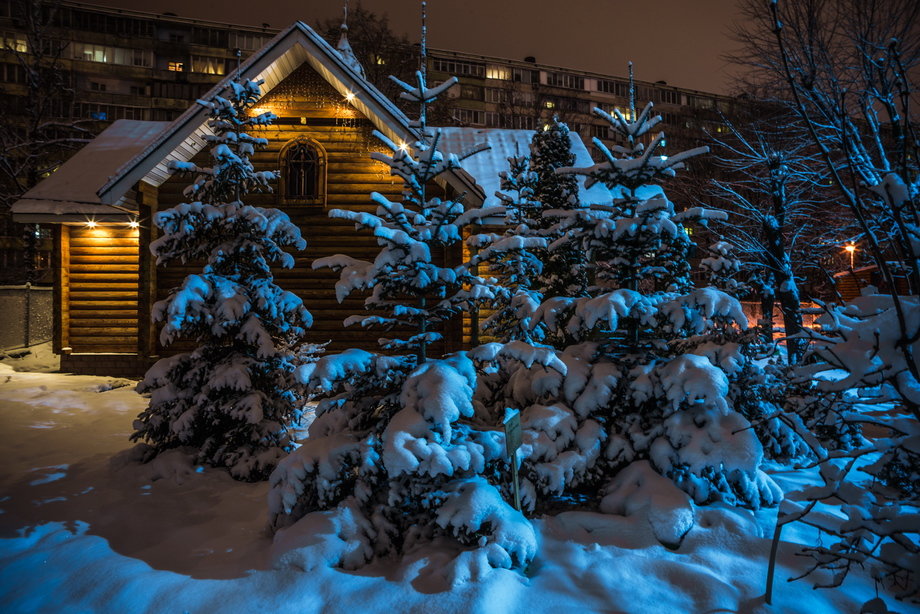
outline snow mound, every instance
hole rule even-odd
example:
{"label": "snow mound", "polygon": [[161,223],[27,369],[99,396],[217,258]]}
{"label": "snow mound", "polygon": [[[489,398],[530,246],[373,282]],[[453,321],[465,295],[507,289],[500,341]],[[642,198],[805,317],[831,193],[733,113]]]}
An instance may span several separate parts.
{"label": "snow mound", "polygon": [[686,535],[694,525],[695,521],[693,505],[686,493],[677,488],[672,481],[659,475],[645,460],[632,463],[618,473],[603,490],[604,495],[599,507],[604,513],[631,516],[635,514],[645,515],[657,540],[663,545],[673,550],[678,549]]}

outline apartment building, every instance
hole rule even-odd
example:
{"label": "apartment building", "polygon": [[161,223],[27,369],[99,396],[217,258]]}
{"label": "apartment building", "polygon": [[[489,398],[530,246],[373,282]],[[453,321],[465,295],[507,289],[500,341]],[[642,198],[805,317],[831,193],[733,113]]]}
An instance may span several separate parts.
{"label": "apartment building", "polygon": [[[608,145],[616,144],[615,135],[604,121],[592,113],[595,106],[611,114],[615,108],[628,117],[630,89],[628,78],[539,64],[533,56],[519,61],[451,51],[431,50],[428,66],[431,78],[436,81],[455,74],[461,85],[450,92],[454,102],[453,116],[461,125],[500,128],[536,129],[556,114],[587,142],[596,137]],[[726,130],[721,115],[731,117],[745,100],[668,85],[661,81],[653,83],[635,79],[634,98],[639,113],[649,100],[663,119],[659,127],[667,136],[668,149],[675,151],[695,146],[706,139],[706,131],[716,134]],[[597,155],[597,148],[592,146],[592,155]]]}
{"label": "apartment building", "polygon": [[[44,44],[61,53],[57,63],[67,91],[54,101],[52,116],[65,122],[76,122],[94,134],[117,119],[165,121],[174,119],[238,64],[279,32],[267,24],[257,27],[188,19],[180,16],[107,8],[63,0],[45,5],[39,21],[49,24]],[[458,126],[536,129],[556,114],[581,136],[595,157],[598,149],[590,144],[593,136],[612,146],[616,137],[602,120],[592,114],[593,107],[629,113],[629,79],[540,64],[533,57],[512,60],[434,49],[429,50],[428,68],[433,82],[457,75],[461,86],[451,89],[449,114]],[[677,151],[698,145],[706,136],[705,131],[721,132],[720,113],[730,115],[741,100],[637,79],[634,92],[639,110],[651,99],[664,121],[659,125],[667,135],[667,151]],[[26,116],[31,102],[21,55],[29,53],[30,24],[21,12],[36,0],[0,0],[0,90],[5,121]],[[24,267],[23,229],[0,210],[0,272],[0,284],[13,282]],[[46,231],[36,228],[27,230],[38,238],[37,264],[41,269],[50,266],[50,245]],[[62,150],[58,156],[62,163],[74,150]],[[418,46],[411,46],[405,52],[418,53]]]}
{"label": "apartment building", "polygon": [[[0,89],[5,129],[12,131],[28,125],[30,106],[37,104],[26,77],[30,44],[42,44],[44,53],[55,60],[57,74],[62,85],[60,96],[47,97],[41,103],[50,105],[42,120],[67,124],[77,123],[92,136],[117,119],[165,121],[174,119],[237,65],[237,48],[243,60],[277,34],[278,29],[199,21],[169,14],[156,14],[106,8],[65,1],[46,4],[32,21],[26,13],[35,0],[0,0]],[[25,229],[0,210],[0,283],[21,283],[29,256],[40,270],[50,266],[50,236],[44,229]],[[63,145],[57,153],[50,153],[51,168],[43,168],[43,174],[53,171],[53,161],[62,162],[75,151]],[[24,233],[37,233],[38,253],[28,256],[23,246]],[[28,187],[43,175],[19,180]],[[46,30],[36,37],[36,23]],[[46,147],[42,155],[50,155]]]}

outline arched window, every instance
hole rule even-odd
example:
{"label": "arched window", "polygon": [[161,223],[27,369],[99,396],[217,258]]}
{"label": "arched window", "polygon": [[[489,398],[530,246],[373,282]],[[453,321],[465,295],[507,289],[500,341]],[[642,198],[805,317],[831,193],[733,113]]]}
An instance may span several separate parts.
{"label": "arched window", "polygon": [[282,151],[283,197],[285,201],[291,203],[316,204],[324,202],[325,182],[325,152],[319,144],[307,139],[299,139],[287,145]]}

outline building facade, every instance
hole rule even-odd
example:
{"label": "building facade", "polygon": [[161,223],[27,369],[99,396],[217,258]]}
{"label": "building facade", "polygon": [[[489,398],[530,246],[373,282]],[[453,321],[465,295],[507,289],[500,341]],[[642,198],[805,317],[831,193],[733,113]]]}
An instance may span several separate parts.
{"label": "building facade", "polygon": [[[461,84],[452,90],[453,116],[460,125],[496,128],[538,129],[555,115],[567,123],[570,129],[579,133],[586,143],[598,137],[607,147],[618,144],[607,123],[592,112],[595,107],[612,114],[616,109],[630,119],[630,82],[628,77],[606,75],[540,64],[532,57],[518,61],[436,49],[431,51],[428,66],[432,80],[443,80],[454,74]],[[654,103],[654,112],[663,117],[659,127],[667,135],[666,150],[678,151],[696,146],[706,141],[707,133],[718,134],[726,130],[722,116],[731,117],[745,100],[737,98],[670,86],[664,82],[652,83],[634,79],[633,95],[634,106],[640,113],[648,101]],[[597,148],[592,145],[592,154],[598,156]]]}
{"label": "building facade", "polygon": [[[40,4],[32,0],[0,0],[0,127],[4,132],[4,156],[15,150],[36,160],[34,164],[18,159],[5,159],[0,180],[4,201],[0,210],[0,283],[21,283],[27,276],[49,282],[51,239],[50,228],[16,225],[5,210],[11,200],[50,174],[88,139],[118,119],[172,121],[243,60],[277,34],[277,29],[197,21],[168,14],[158,15],[66,2]],[[45,66],[44,83],[29,82],[28,73],[34,65]],[[59,128],[35,133],[35,124],[57,124]],[[36,59],[35,49],[41,51],[41,60]],[[58,85],[47,84],[52,77]]]}

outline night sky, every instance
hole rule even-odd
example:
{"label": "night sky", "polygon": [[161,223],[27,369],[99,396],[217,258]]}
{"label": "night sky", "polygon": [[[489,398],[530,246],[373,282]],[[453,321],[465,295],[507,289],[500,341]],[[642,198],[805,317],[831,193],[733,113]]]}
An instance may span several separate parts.
{"label": "night sky", "polygon": [[[635,63],[637,78],[648,81],[664,80],[675,86],[722,93],[731,93],[730,66],[720,57],[732,48],[728,30],[738,15],[733,3],[725,0],[657,0],[647,2],[604,0],[429,0],[429,44],[434,47],[518,59],[531,55],[540,63],[623,76],[628,59]],[[218,4],[210,0],[94,0],[96,4],[157,13],[169,11],[179,16],[258,26],[265,22],[280,29],[299,19],[313,26],[317,20],[341,16],[342,0],[271,0],[263,4],[272,8],[263,11],[253,8],[262,4],[251,0],[226,0]],[[393,30],[417,41],[419,28],[419,0],[363,0],[362,6],[378,14],[388,13]]]}

